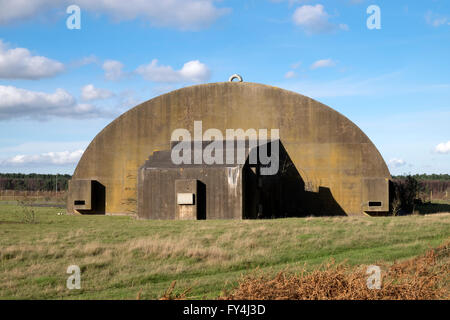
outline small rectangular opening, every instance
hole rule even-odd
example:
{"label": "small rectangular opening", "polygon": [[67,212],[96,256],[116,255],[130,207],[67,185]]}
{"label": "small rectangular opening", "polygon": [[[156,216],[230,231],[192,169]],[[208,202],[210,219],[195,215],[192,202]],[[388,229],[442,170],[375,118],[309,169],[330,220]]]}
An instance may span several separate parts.
{"label": "small rectangular opening", "polygon": [[370,202],[369,203],[369,207],[380,207],[382,206],[382,202],[376,201],[372,201]]}
{"label": "small rectangular opening", "polygon": [[74,203],[74,205],[85,205],[85,201],[83,200],[75,200]]}

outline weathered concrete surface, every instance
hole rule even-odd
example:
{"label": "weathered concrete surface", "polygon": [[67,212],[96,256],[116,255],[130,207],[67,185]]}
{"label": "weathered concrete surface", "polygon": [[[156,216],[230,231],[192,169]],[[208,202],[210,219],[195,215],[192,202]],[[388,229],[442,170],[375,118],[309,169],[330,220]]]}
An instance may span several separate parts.
{"label": "weathered concrete surface", "polygon": [[[234,167],[205,167],[199,168],[141,168],[139,180],[139,218],[148,219],[166,219],[173,220],[180,219],[180,210],[182,206],[178,206],[176,202],[176,189],[178,180],[194,180],[198,182],[198,186],[204,186],[204,191],[200,192],[195,189],[196,196],[196,203],[199,207],[199,214],[195,219],[242,219],[243,208],[242,193],[242,178],[240,174],[234,174],[242,172],[242,166]],[[233,187],[230,188],[227,182],[229,176],[234,176]],[[196,180],[199,176],[203,177],[201,182]],[[188,209],[194,206],[185,206],[184,210]],[[193,192],[194,189],[185,189],[184,190]],[[206,209],[201,210],[202,207]]]}
{"label": "weathered concrete surface", "polygon": [[[175,198],[171,200],[174,201],[175,199],[176,213],[175,218],[178,220],[197,220],[199,215],[198,214],[199,196],[197,188],[199,181],[195,179],[179,179],[174,181],[175,193]],[[144,199],[151,199],[151,197],[144,197]]]}
{"label": "weathered concrete surface", "polygon": [[[185,128],[192,132],[195,120],[203,120],[203,129],[216,128],[224,132],[229,128],[280,129],[280,139],[302,178],[308,191],[318,192],[320,187],[328,189],[341,208],[349,215],[363,215],[369,201],[381,201],[383,206],[375,208],[379,211],[388,211],[389,201],[386,190],[380,191],[381,187],[363,187],[366,179],[375,179],[386,185],[391,176],[388,169],[378,150],[364,133],[347,118],[328,107],[314,100],[296,93],[265,85],[242,82],[227,82],[193,86],[174,91],[145,102],[122,115],[110,124],[94,139],[85,152],[74,173],[73,180],[84,179],[95,179],[105,186],[106,194],[106,214],[136,214],[137,183],[136,178],[138,169],[154,150],[169,150],[171,134],[174,129]],[[68,198],[68,212],[75,212],[73,203],[74,199],[71,193]],[[372,195],[362,191],[371,189]]]}
{"label": "weathered concrete surface", "polygon": [[[222,164],[215,163],[210,165],[204,164],[186,164],[176,165],[172,162],[170,150],[154,152],[139,170],[138,177],[138,206],[137,214],[140,219],[179,219],[184,220],[192,218],[199,219],[242,219],[244,211],[243,205],[242,176],[244,164],[239,164],[235,161],[230,164],[225,164],[225,156],[223,152]],[[195,205],[177,205],[177,193],[195,193]],[[193,144],[191,143],[192,148],[191,159],[194,159]],[[203,142],[203,148],[207,146],[211,141]],[[248,155],[248,150],[243,149],[244,155]],[[238,152],[234,148],[235,157]],[[222,149],[224,144],[222,140]],[[196,212],[195,216],[192,210]]]}
{"label": "weathered concrete surface", "polygon": [[69,181],[68,189],[70,197],[73,199],[73,205],[75,210],[92,210],[92,180],[83,179],[75,180],[73,179]]}
{"label": "weathered concrete surface", "polygon": [[[177,165],[172,162],[170,150],[154,152],[139,170],[138,179],[138,206],[137,215],[141,219],[245,219],[345,215],[345,213],[333,197],[329,189],[321,186],[317,192],[307,190],[306,185],[286,151],[281,141],[275,140],[268,144],[262,144],[258,146],[257,142],[243,141],[240,147],[230,141],[215,141],[216,150],[221,157],[218,162],[210,165],[204,164],[185,164]],[[271,161],[280,165],[276,174],[270,175],[261,174],[265,165],[258,156],[267,152],[271,155]],[[385,186],[375,179],[368,182],[366,191],[369,196],[373,196],[372,185],[383,192]],[[187,196],[188,203],[182,204],[178,203],[177,198],[179,192]],[[224,161],[225,155],[231,149],[234,155],[234,162],[230,156],[228,163]],[[237,155],[241,151],[244,155],[243,162],[238,161]],[[279,152],[272,155],[270,151],[278,147]],[[207,148],[212,141],[207,141],[202,146]],[[368,211],[375,205],[369,203]]]}
{"label": "weathered concrete surface", "polygon": [[105,187],[100,183],[98,181],[86,179],[73,179],[69,181],[69,196],[71,204],[73,208],[77,212],[85,214],[105,214]]}

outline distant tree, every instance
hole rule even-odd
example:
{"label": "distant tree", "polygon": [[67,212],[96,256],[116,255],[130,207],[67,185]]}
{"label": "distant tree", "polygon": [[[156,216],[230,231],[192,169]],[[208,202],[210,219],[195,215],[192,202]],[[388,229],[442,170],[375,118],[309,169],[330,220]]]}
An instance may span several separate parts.
{"label": "distant tree", "polygon": [[0,190],[15,190],[38,191],[54,191],[55,189],[56,178],[57,178],[58,190],[67,190],[68,186],[68,181],[71,179],[71,175],[57,175],[59,176],[48,174],[22,174],[0,173]]}
{"label": "distant tree", "polygon": [[414,176],[409,175],[402,179],[397,179],[393,181],[394,191],[394,202],[398,206],[403,210],[409,213],[414,212],[416,200],[419,198],[419,194],[425,190],[423,183],[417,180]]}
{"label": "distant tree", "polygon": [[[417,175],[412,175],[412,177],[420,181],[428,180],[441,181],[450,181],[450,175],[448,174],[415,174]],[[406,179],[407,175],[399,175],[397,176],[393,176],[393,179]]]}

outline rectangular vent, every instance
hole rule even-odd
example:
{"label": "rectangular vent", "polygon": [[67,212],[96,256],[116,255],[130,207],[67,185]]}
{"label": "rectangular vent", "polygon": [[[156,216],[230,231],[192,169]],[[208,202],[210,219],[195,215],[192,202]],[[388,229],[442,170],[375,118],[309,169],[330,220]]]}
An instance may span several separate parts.
{"label": "rectangular vent", "polygon": [[369,203],[369,207],[380,207],[382,206],[382,202],[376,201],[372,201],[370,202]]}
{"label": "rectangular vent", "polygon": [[80,205],[85,205],[85,201],[83,200],[76,200],[74,201],[74,205],[77,205],[75,206]]}

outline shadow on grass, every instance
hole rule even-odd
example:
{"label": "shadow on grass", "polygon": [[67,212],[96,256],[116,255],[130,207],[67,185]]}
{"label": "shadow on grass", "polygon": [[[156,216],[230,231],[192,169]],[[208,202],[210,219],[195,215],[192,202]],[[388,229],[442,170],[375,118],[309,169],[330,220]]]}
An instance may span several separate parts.
{"label": "shadow on grass", "polygon": [[450,204],[437,203],[425,202],[426,203],[417,204],[415,210],[420,214],[433,214],[437,213],[450,212]]}

